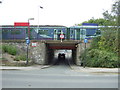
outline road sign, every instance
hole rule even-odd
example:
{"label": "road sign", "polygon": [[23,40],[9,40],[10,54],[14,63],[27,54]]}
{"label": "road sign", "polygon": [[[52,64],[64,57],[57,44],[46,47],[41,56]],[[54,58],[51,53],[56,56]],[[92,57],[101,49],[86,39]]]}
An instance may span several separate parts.
{"label": "road sign", "polygon": [[26,41],[26,45],[27,43],[29,46],[30,40],[28,38]]}
{"label": "road sign", "polygon": [[84,43],[88,43],[88,40],[86,39],[84,39]]}
{"label": "road sign", "polygon": [[37,46],[37,42],[32,42],[32,45],[30,46],[35,47]]}
{"label": "road sign", "polygon": [[60,39],[64,39],[64,34],[60,34]]}

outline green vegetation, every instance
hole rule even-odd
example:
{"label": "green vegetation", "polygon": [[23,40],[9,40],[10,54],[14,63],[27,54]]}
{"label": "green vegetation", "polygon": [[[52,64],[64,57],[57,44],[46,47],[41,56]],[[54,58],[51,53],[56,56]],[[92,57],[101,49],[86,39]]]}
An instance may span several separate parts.
{"label": "green vegetation", "polygon": [[[86,49],[86,50],[80,57],[81,61],[82,59],[83,64],[85,63],[86,66],[91,67],[112,67],[110,68],[120,67],[120,60],[118,60],[119,56],[118,53],[119,55],[119,46],[120,48],[118,41],[118,34],[119,28],[117,27],[107,27],[102,29],[101,28],[102,34],[102,35],[98,37],[95,37],[92,41],[90,48]],[[120,18],[120,15],[117,13],[120,13],[120,11],[118,9],[120,6],[120,2],[118,1],[116,1],[113,5],[111,13],[108,13],[108,11],[106,11],[103,13],[104,19],[105,20],[109,21],[102,24],[105,25],[115,26],[120,26],[120,23],[118,19]],[[92,20],[88,20],[88,24],[90,22],[95,23],[97,22],[92,22]],[[99,21],[98,25],[100,23],[100,19]],[[96,21],[98,20],[93,20]],[[102,25],[101,23],[100,25]]]}
{"label": "green vegetation", "polygon": [[19,60],[26,61],[26,55],[17,55],[14,60],[17,61],[21,61]]}
{"label": "green vegetation", "polygon": [[11,45],[3,45],[2,47],[2,51],[6,53],[8,53],[12,55],[16,55],[17,53],[17,48]]}
{"label": "green vegetation", "polygon": [[[3,46],[2,44],[2,49],[3,53],[7,53],[16,57],[13,58],[13,60],[18,61],[26,61],[26,54],[18,53],[19,51],[20,53],[20,50],[16,48],[16,47],[12,45],[8,45],[4,44]],[[3,59],[2,58],[2,60],[3,60]]]}
{"label": "green vegetation", "polygon": [[117,26],[115,25],[120,26],[120,0],[115,0],[114,4],[112,6],[112,10],[110,11],[107,10],[103,12],[103,17],[105,18],[101,18],[95,19],[93,16],[90,20],[86,21],[85,21],[77,25],[82,25],[82,23],[95,23],[101,26],[101,25],[104,26]]}
{"label": "green vegetation", "polygon": [[[101,26],[104,26],[111,25],[111,22],[110,20],[107,20],[103,18],[95,19],[93,18],[91,19],[87,21],[85,21],[77,25],[81,26],[82,24],[83,23],[95,23]],[[113,24],[112,25],[116,23],[114,22],[116,21],[112,22]]]}
{"label": "green vegetation", "polygon": [[[115,67],[119,67],[120,63],[119,61],[118,63],[118,53],[119,52],[115,51],[116,50],[117,47],[110,46],[110,47],[106,45],[107,46],[102,46],[104,45],[100,43],[102,43],[101,38],[102,37],[98,37],[94,38],[94,39],[91,44],[91,47],[86,50],[87,51],[83,53],[80,58],[81,58],[82,62],[84,63],[85,60],[86,62],[85,61],[86,66],[91,67],[111,67],[111,68]],[[104,41],[104,43],[107,43],[107,41]],[[112,51],[114,48],[115,50],[113,51]],[[109,44],[112,43],[111,41]]]}

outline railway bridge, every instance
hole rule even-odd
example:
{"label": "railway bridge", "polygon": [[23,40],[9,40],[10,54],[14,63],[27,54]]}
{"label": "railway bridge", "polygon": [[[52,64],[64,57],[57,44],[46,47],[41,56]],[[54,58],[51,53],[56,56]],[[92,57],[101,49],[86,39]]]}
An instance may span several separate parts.
{"label": "railway bridge", "polygon": [[[37,41],[37,42],[35,41],[31,41],[31,44],[33,43],[32,42],[36,43],[36,46],[34,47],[30,47],[30,53],[31,51],[30,55],[32,59],[37,64],[50,64],[54,58],[58,57],[58,55],[60,52],[60,50],[64,50],[64,52],[62,53],[66,54],[66,56],[69,56],[70,59],[73,60],[71,61],[75,63],[73,64],[80,65],[80,61],[81,63],[79,56],[80,58],[80,54],[85,50],[85,44],[84,45],[83,41],[75,40],[70,40],[72,41],[66,40],[65,40],[61,42],[60,40],[52,41],[54,40],[49,41],[51,40],[47,41]],[[89,47],[90,40],[89,42],[86,46]],[[67,53],[67,51],[71,51],[68,53]],[[69,53],[70,55],[71,56],[68,55]],[[29,45],[31,46],[33,45],[31,45]]]}
{"label": "railway bridge", "polygon": [[[83,41],[77,40],[63,40],[61,43],[61,40],[31,40],[29,45],[28,48],[28,59],[29,57],[31,61],[32,60],[35,64],[40,64],[44,65],[47,64],[47,65],[51,64],[54,60],[58,58],[59,53],[60,53],[62,52],[60,51],[65,51],[61,53],[63,53],[64,53],[65,57],[72,61],[74,64],[79,65],[81,64],[81,62],[80,58],[79,58],[82,52],[84,52],[85,48],[85,43]],[[19,49],[24,50],[24,54],[26,54],[27,50],[27,48],[26,41],[24,40],[3,40],[2,43],[5,44],[9,45],[9,44],[14,46],[18,48]],[[90,39],[86,45],[86,48],[90,46],[90,41],[91,43]]]}

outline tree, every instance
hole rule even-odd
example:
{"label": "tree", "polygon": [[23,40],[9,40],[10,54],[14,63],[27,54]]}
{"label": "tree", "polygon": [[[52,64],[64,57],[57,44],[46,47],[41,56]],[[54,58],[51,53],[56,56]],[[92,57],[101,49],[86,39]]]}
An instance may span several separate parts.
{"label": "tree", "polygon": [[114,4],[112,6],[112,10],[110,11],[107,10],[103,12],[103,17],[105,18],[101,18],[95,19],[92,17],[90,20],[86,21],[83,22],[77,25],[80,25],[78,26],[82,25],[82,23],[96,23],[96,24],[104,26],[116,26],[116,25],[120,26],[120,0],[116,0]]}
{"label": "tree", "polygon": [[116,25],[120,26],[120,0],[116,0],[114,4],[113,3],[111,13],[110,11],[109,13],[107,9],[105,12],[103,12],[104,19],[109,20],[109,24],[107,25],[111,25],[118,26]]}
{"label": "tree", "polygon": [[[99,37],[94,38],[91,43],[91,47],[87,50],[86,56],[87,62],[86,60],[86,65],[92,67],[120,67],[120,61],[118,61],[118,60],[120,45],[118,37],[118,34],[119,36],[118,32],[120,28],[119,29],[120,25],[120,2],[119,0],[115,0],[117,1],[113,4],[111,12],[109,12],[106,10],[103,14],[104,18],[102,19],[94,19],[86,21],[87,23],[91,23],[89,22],[100,24],[106,26],[113,26],[111,27],[106,27],[101,29],[102,31],[102,35]],[[83,62],[84,62],[84,56],[86,55],[84,55],[80,57]],[[85,54],[84,52],[83,54]],[[117,26],[119,27],[116,27]]]}
{"label": "tree", "polygon": [[85,21],[77,25],[81,26],[82,24],[83,23],[95,23],[101,26],[103,26],[108,25],[109,21],[109,20],[103,18],[95,19],[93,18],[91,19],[87,21]]}

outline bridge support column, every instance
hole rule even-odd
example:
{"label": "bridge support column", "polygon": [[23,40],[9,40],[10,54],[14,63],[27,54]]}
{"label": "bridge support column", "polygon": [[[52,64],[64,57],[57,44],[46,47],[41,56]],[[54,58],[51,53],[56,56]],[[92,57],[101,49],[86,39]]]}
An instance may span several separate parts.
{"label": "bridge support column", "polygon": [[82,45],[78,44],[76,50],[76,58],[75,62],[76,60],[76,65],[81,65],[80,56],[80,50],[81,46]]}
{"label": "bridge support column", "polygon": [[37,42],[37,46],[36,47],[32,47],[30,51],[31,53],[31,57],[34,62],[34,63],[39,64],[43,64],[41,65],[49,63],[48,62],[48,52],[47,45],[45,43]]}
{"label": "bridge support column", "polygon": [[73,49],[72,52],[72,60],[75,65],[76,63],[76,49]]}

